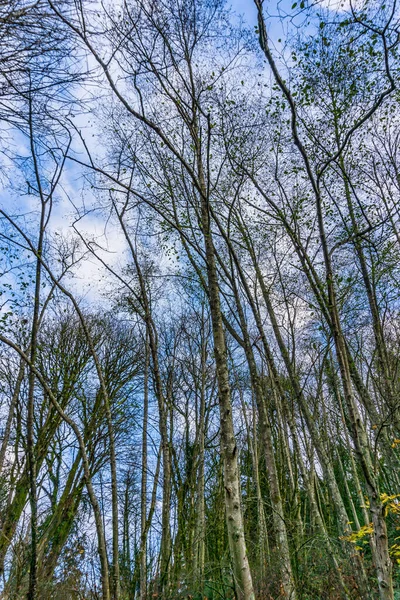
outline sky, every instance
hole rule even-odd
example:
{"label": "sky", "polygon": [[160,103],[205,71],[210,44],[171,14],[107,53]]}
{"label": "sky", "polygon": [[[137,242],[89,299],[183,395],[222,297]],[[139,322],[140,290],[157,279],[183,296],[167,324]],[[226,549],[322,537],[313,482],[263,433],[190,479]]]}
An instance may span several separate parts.
{"label": "sky", "polygon": [[231,0],[230,4],[235,12],[244,16],[249,25],[255,25],[257,22],[257,17],[255,5],[253,0]]}
{"label": "sky", "polygon": [[[58,231],[66,237],[73,235],[71,224],[73,217],[73,209],[66,197],[77,198],[80,193],[79,189],[82,183],[81,174],[77,168],[69,163],[66,167],[63,179],[63,183],[66,196],[55,205],[51,222],[51,231]],[[100,299],[96,287],[105,275],[104,270],[95,260],[91,259],[80,263],[76,281],[81,293],[93,298]],[[124,253],[126,249],[126,245],[120,234],[108,224],[108,238],[104,242],[104,246],[108,247],[109,252],[102,253],[104,259],[116,266],[124,263]],[[17,208],[19,213],[25,213],[28,217],[35,208],[31,204],[34,199],[12,194],[10,189],[0,189],[0,204],[13,213]],[[257,11],[253,0],[228,0],[227,4],[238,14],[243,15],[249,29],[253,29],[257,22]],[[103,218],[95,218],[93,213],[91,219],[85,219],[79,228],[86,236],[97,238],[104,233],[104,223]],[[271,19],[267,25],[272,37],[278,37],[277,30],[274,26],[275,20]],[[292,0],[281,0],[279,6],[290,11]],[[88,129],[89,123],[77,123],[78,126],[89,136]],[[20,135],[14,138],[14,144],[18,142],[23,150],[23,142]],[[273,12],[277,5],[275,1],[268,3],[268,8]],[[90,193],[87,188],[84,193],[86,201],[90,203]],[[327,6],[328,2],[334,3],[338,0],[321,0],[322,5]],[[81,115],[81,119],[88,120],[87,115]]]}

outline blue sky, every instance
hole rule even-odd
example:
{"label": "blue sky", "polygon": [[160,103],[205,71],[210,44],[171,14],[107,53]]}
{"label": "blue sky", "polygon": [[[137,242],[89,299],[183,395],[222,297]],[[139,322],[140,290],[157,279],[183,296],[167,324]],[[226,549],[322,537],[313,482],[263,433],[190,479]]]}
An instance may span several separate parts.
{"label": "blue sky", "polygon": [[231,0],[230,4],[235,12],[239,13],[244,15],[249,25],[256,25],[257,21],[256,10],[253,0]]}

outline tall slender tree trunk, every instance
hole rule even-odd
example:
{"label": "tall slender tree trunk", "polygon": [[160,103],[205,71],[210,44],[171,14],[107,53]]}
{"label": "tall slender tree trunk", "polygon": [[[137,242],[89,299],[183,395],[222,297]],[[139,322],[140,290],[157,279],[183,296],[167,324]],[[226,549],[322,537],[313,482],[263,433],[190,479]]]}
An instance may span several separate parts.
{"label": "tall slender tree trunk", "polygon": [[252,423],[249,423],[247,415],[247,407],[241,392],[242,408],[246,426],[248,442],[252,460],[253,474],[254,484],[256,489],[257,509],[258,543],[257,547],[258,565],[259,570],[258,575],[261,580],[264,580],[266,575],[266,565],[270,558],[268,534],[264,505],[264,501],[261,490],[259,464],[259,456],[258,439],[259,435],[257,429],[257,406],[253,392],[252,397]]}
{"label": "tall slender tree trunk", "polygon": [[[195,540],[195,544],[193,566],[194,577],[196,589],[202,594],[204,586],[205,548],[205,500],[204,496],[205,490],[205,420],[206,398],[206,341],[204,331],[202,331],[201,356],[201,371],[200,394],[199,419],[198,426],[198,463],[197,478],[196,501]],[[202,322],[204,322],[204,307],[202,307]]]}
{"label": "tall slender tree trunk", "polygon": [[2,472],[10,436],[12,423],[13,421],[15,409],[19,398],[20,392],[21,387],[24,376],[25,370],[25,364],[21,359],[20,364],[13,394],[11,400],[5,428],[4,431],[2,442],[0,450],[0,473]]}
{"label": "tall slender tree trunk", "polygon": [[161,440],[163,468],[163,492],[162,515],[160,561],[160,590],[164,590],[168,584],[168,574],[172,549],[171,543],[170,517],[172,476],[170,443],[168,433],[168,412],[164,396],[158,354],[158,343],[157,330],[152,315],[151,301],[149,297],[146,281],[135,248],[124,221],[123,216],[118,210],[114,202],[114,208],[130,251],[139,281],[140,293],[139,301],[141,310],[135,309],[139,313],[145,324],[148,337],[149,348],[152,361],[155,393],[157,398],[159,414],[159,425]]}
{"label": "tall slender tree trunk", "polygon": [[38,540],[37,519],[37,470],[34,433],[35,409],[35,388],[36,378],[33,368],[36,362],[37,350],[37,339],[39,328],[40,303],[41,297],[42,267],[41,261],[46,223],[46,207],[47,203],[42,189],[37,162],[33,126],[32,98],[29,94],[29,120],[31,152],[41,206],[38,241],[36,251],[35,289],[30,344],[30,366],[28,380],[27,429],[27,459],[29,471],[29,493],[31,517],[31,549],[29,583],[27,600],[36,600],[37,594],[37,544]]}
{"label": "tall slender tree trunk", "polygon": [[256,364],[238,291],[233,274],[232,282],[244,343],[244,349],[246,356],[258,411],[265,460],[268,476],[272,509],[272,515],[277,545],[277,549],[280,559],[279,567],[280,571],[282,590],[285,598],[296,600],[296,589],[292,571],[289,546],[282,500],[274,452],[271,428],[266,402]]}
{"label": "tall slender tree trunk", "polygon": [[226,345],[220,303],[220,294],[214,247],[210,222],[209,201],[201,160],[200,151],[198,157],[198,166],[201,195],[200,199],[201,203],[202,229],[206,255],[208,290],[213,333],[214,350],[219,396],[221,447],[224,475],[225,505],[229,545],[236,593],[238,600],[255,600],[252,578],[249,565],[244,534],[243,518],[241,506],[241,493],[236,440],[234,431]]}
{"label": "tall slender tree trunk", "polygon": [[147,502],[147,440],[148,418],[148,397],[149,375],[149,363],[150,357],[148,336],[148,332],[146,327],[145,340],[145,354],[144,377],[143,413],[142,444],[142,467],[141,490],[141,544],[140,553],[141,557],[140,568],[140,600],[146,600],[147,592],[147,556],[146,547],[147,549],[145,530],[146,532]]}

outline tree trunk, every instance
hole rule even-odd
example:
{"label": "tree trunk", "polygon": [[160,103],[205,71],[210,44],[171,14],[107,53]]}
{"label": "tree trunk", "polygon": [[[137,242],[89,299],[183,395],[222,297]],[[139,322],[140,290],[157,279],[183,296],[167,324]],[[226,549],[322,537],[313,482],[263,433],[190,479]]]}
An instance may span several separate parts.
{"label": "tree trunk", "polygon": [[228,536],[235,588],[238,600],[255,600],[252,579],[247,555],[241,506],[241,494],[237,452],[233,420],[225,337],[221,312],[218,279],[208,204],[209,200],[200,158],[198,158],[199,178],[201,185],[201,207],[203,238],[206,252],[207,274],[210,308],[212,323],[215,359],[219,396],[221,449],[224,471],[225,504]]}

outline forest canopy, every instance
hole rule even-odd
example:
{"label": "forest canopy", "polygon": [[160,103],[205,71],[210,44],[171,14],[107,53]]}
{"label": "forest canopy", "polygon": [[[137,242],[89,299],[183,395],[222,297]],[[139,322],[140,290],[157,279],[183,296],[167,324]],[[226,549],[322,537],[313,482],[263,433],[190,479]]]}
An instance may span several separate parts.
{"label": "forest canopy", "polygon": [[0,598],[7,600],[144,600],[148,599],[247,600],[400,600],[400,106],[399,79],[400,11],[396,0],[253,0],[96,0],[0,0]]}

